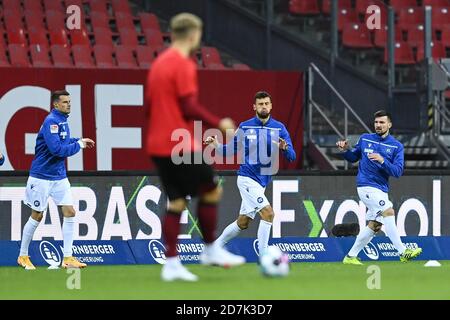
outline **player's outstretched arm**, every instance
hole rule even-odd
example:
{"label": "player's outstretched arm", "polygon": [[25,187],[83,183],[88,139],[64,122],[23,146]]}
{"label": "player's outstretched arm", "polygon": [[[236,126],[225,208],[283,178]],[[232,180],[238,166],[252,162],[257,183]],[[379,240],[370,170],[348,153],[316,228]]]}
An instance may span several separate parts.
{"label": "player's outstretched arm", "polygon": [[352,163],[359,161],[361,157],[360,139],[358,142],[351,150],[351,148],[348,142],[348,140],[341,140],[336,143],[336,145],[341,152],[343,152],[343,155],[344,159]]}

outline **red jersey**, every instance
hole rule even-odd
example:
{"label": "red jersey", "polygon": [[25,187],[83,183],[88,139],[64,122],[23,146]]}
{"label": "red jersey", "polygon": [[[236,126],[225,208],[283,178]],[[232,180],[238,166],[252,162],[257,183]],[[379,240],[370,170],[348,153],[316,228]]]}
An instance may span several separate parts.
{"label": "red jersey", "polygon": [[[191,59],[183,57],[176,49],[170,48],[165,51],[155,60],[147,77],[147,85],[146,100],[149,105],[149,115],[146,149],[147,153],[152,156],[161,156],[165,157],[169,156],[176,145],[178,150],[181,142],[185,143],[183,150],[197,151],[201,151],[201,141],[195,141],[192,122],[186,120],[181,109],[180,102],[180,98],[194,94],[198,95],[197,69],[195,64]],[[178,132],[185,136],[188,131],[191,139],[181,138],[179,133],[176,141],[172,141],[172,133],[178,129],[185,129]]]}

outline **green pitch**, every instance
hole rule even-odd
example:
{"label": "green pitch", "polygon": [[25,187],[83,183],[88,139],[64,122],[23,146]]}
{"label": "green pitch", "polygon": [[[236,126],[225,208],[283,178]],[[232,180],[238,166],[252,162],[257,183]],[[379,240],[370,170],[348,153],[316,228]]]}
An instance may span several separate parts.
{"label": "green pitch", "polygon": [[[26,271],[17,267],[0,267],[0,299],[234,299],[392,299],[450,299],[450,287],[448,283],[450,276],[450,261],[441,261],[443,267],[433,268],[424,268],[424,261],[416,261],[405,264],[398,262],[379,262],[370,264],[366,263],[363,267],[347,266],[340,263],[291,263],[291,274],[286,278],[269,279],[261,276],[256,264],[250,264],[232,269],[225,269],[195,265],[188,266],[189,269],[199,275],[201,281],[194,283],[186,283],[182,282],[164,283],[159,280],[160,265],[116,266],[90,266],[80,272],[81,276],[79,280],[80,289],[68,290],[67,285],[76,287],[77,281],[65,270],[48,270],[44,267],[40,267],[35,271]],[[378,269],[380,274],[380,283],[374,277]],[[368,289],[368,282],[371,287],[380,285],[380,289]],[[369,265],[378,266],[375,270],[367,269]]]}

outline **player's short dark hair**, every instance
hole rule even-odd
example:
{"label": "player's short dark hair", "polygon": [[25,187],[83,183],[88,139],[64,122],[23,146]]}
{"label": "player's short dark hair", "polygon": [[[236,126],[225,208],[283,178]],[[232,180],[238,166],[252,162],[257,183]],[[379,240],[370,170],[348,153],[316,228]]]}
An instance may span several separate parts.
{"label": "player's short dark hair", "polygon": [[190,32],[194,30],[201,30],[203,25],[202,20],[197,16],[193,14],[187,13],[181,13],[174,16],[170,21],[170,28],[173,40],[180,39],[185,39]]}
{"label": "player's short dark hair", "polygon": [[268,92],[264,91],[259,91],[255,94],[254,99],[255,104],[257,99],[261,99],[269,97],[271,102],[272,102],[272,98],[270,94]]}
{"label": "player's short dark hair", "polygon": [[391,123],[392,121],[392,117],[390,113],[384,110],[380,110],[374,113],[374,119],[379,117],[383,117],[386,116]]}
{"label": "player's short dark hair", "polygon": [[62,96],[64,95],[67,96],[71,95],[65,90],[59,90],[52,92],[51,97],[51,104],[55,103],[55,102],[59,101],[61,95]]}

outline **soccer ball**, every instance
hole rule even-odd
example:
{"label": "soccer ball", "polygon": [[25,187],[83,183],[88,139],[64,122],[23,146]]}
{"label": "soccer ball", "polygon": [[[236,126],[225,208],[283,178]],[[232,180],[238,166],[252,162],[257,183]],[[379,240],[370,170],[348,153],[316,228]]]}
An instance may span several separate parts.
{"label": "soccer ball", "polygon": [[279,247],[273,245],[268,247],[268,248],[260,257],[260,270],[264,276],[273,277],[284,277],[288,275],[290,270],[289,263],[289,259],[288,255],[280,250]]}

